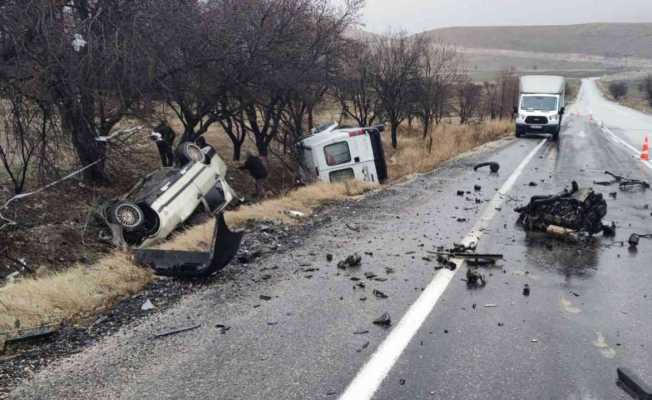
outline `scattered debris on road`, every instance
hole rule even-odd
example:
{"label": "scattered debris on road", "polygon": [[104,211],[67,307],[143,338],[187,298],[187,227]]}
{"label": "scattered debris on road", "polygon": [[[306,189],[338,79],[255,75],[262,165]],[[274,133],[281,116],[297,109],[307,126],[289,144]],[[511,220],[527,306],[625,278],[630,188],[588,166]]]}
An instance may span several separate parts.
{"label": "scattered debris on road", "polygon": [[650,188],[650,183],[646,181],[635,179],[628,178],[614,174],[606,170],[605,173],[614,179],[610,181],[594,181],[594,184],[604,186],[610,186],[617,183],[621,191],[633,190],[637,188],[644,190]]}
{"label": "scattered debris on road", "polygon": [[352,267],[356,267],[361,265],[362,258],[359,254],[355,253],[355,254],[350,255],[345,259],[339,262],[338,261],[337,267],[340,269],[344,269]]}
{"label": "scattered debris on road", "polygon": [[637,247],[639,243],[641,238],[643,238],[652,239],[652,234],[640,234],[635,233],[631,234],[628,240],[628,242],[630,246],[630,248],[635,248]]}
{"label": "scattered debris on road", "polygon": [[381,299],[385,299],[390,297],[381,291],[376,289],[373,290],[373,295],[377,298]]}
{"label": "scattered debris on road", "polygon": [[380,326],[387,327],[391,326],[391,317],[389,313],[385,312],[379,317],[373,321],[373,324]]}
{"label": "scattered debris on road", "polygon": [[484,287],[487,282],[485,276],[476,269],[468,268],[466,275],[466,282],[468,287],[473,288]]}
{"label": "scattered debris on road", "polygon": [[216,324],[215,327],[216,328],[220,331],[221,334],[227,334],[225,333],[231,329],[232,328],[223,324]]}
{"label": "scattered debris on road", "polygon": [[630,369],[621,367],[617,369],[617,384],[624,390],[633,397],[637,399],[648,400],[652,400],[652,387],[647,384]]}
{"label": "scattered debris on road", "polygon": [[485,163],[481,163],[474,166],[474,171],[476,171],[479,169],[487,166],[490,167],[490,171],[493,173],[498,173],[500,166],[497,162],[483,162]]}
{"label": "scattered debris on road", "polygon": [[345,224],[346,228],[347,228],[352,231],[356,232],[360,232],[360,228],[359,227],[348,224]]}
{"label": "scattered debris on road", "polygon": [[527,297],[528,296],[530,295],[530,289],[529,284],[526,283],[524,286],[523,291],[523,295]]}
{"label": "scattered debris on road", "polygon": [[194,324],[189,326],[173,328],[159,332],[154,334],[154,338],[160,338],[169,336],[189,331],[197,329],[202,326],[200,325],[202,324]]}
{"label": "scattered debris on road", "polygon": [[602,195],[589,189],[580,190],[577,182],[572,181],[572,190],[566,190],[557,195],[533,196],[528,205],[514,210],[519,214],[518,223],[524,226],[526,230],[546,232],[552,235],[567,238],[576,239],[583,236],[596,234],[604,230],[602,219],[607,213],[607,204]]}

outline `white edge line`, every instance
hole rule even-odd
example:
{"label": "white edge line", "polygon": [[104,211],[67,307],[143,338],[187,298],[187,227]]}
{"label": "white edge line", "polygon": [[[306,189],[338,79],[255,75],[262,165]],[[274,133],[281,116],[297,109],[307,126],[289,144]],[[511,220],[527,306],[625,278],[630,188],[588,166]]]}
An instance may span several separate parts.
{"label": "white edge line", "polygon": [[[640,155],[639,151],[634,147],[619,137],[615,134],[608,128],[605,126],[602,127],[602,131],[610,135],[614,141],[618,144],[631,151],[631,154],[637,159]],[[643,165],[652,170],[652,164],[643,160],[639,160]]]}
{"label": "white edge line", "polygon": [[[454,272],[447,269],[440,270],[427,287],[407,311],[393,330],[379,346],[371,357],[358,373],[339,399],[344,400],[370,400],[378,389],[402,353],[433,309],[463,263],[463,260],[454,260],[458,268]],[[528,164],[547,141],[547,139],[543,139],[526,157],[497,192],[486,207],[482,215],[470,233],[463,239],[462,243],[467,244],[478,241],[501,205],[505,201],[504,195],[510,191]]]}

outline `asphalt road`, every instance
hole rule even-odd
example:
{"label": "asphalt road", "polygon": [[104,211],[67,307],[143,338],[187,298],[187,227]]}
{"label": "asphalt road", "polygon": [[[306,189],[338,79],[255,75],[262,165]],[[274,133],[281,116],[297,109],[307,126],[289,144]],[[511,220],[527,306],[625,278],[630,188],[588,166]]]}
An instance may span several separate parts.
{"label": "asphalt road", "polygon": [[[617,366],[627,366],[652,382],[651,343],[649,336],[652,326],[652,241],[643,240],[635,254],[615,243],[635,232],[651,232],[652,192],[618,193],[615,200],[607,195],[618,187],[594,187],[608,198],[608,219],[616,221],[618,230],[616,239],[599,238],[589,245],[573,245],[526,233],[515,225],[514,207],[526,203],[531,195],[559,192],[574,179],[583,187],[605,178],[604,170],[652,180],[652,167],[638,160],[633,148],[639,147],[644,127],[652,127],[652,118],[631,111],[636,126],[620,123],[628,119],[623,108],[616,111],[600,97],[593,82],[585,81],[577,103],[570,108],[558,144],[539,138],[505,140],[449,163],[435,172],[378,192],[344,209],[329,210],[332,221],[306,238],[302,248],[268,257],[249,267],[256,285],[222,284],[185,298],[177,307],[157,314],[38,374],[15,391],[15,398],[36,399],[296,399],[628,399],[615,383]],[[501,267],[485,271],[488,282],[484,288],[469,290],[464,281],[466,265],[456,271],[436,270],[430,250],[464,240],[478,239],[480,251],[505,254]],[[200,322],[200,329],[153,340],[152,334],[166,327],[189,325]],[[361,267],[338,271],[335,263],[355,251],[364,255]],[[476,163],[487,160],[499,161],[502,168],[497,176],[470,168]],[[387,311],[394,321],[391,328],[375,326],[372,321]],[[372,290],[381,290],[388,298],[377,298]],[[532,289],[528,297],[522,294],[525,283]],[[215,324],[230,326],[224,334]],[[327,252],[335,256],[334,263],[326,260]]]}

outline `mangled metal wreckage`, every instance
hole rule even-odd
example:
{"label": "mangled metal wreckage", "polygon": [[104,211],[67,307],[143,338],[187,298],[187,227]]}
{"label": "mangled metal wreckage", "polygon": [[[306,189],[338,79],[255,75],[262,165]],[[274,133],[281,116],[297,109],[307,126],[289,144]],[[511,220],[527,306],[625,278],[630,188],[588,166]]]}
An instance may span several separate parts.
{"label": "mangled metal wreckage", "polygon": [[[153,268],[158,274],[181,277],[206,277],[226,266],[237,252],[243,233],[230,231],[225,222],[223,213],[226,208],[237,196],[225,179],[227,170],[226,165],[212,146],[200,147],[193,143],[182,143],[176,150],[176,166],[162,168],[144,177],[126,194],[101,206],[100,211],[101,217],[110,230],[113,244],[122,248],[130,247],[135,249],[135,259],[138,264]],[[199,208],[215,217],[215,224],[209,252],[170,251],[150,249],[148,248],[164,240]]]}
{"label": "mangled metal wreckage", "polygon": [[528,204],[515,210],[519,215],[518,221],[526,230],[545,232],[551,235],[575,240],[600,233],[610,234],[614,227],[603,223],[603,219],[607,213],[607,204],[602,194],[597,193],[590,189],[580,189],[577,182],[573,182],[570,190],[566,189],[562,193],[555,195],[533,196]]}

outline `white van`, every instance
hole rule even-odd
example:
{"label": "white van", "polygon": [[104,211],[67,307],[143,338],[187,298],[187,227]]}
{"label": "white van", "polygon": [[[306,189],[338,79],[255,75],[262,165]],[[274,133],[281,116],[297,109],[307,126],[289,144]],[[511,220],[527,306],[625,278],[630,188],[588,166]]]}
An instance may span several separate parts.
{"label": "white van", "polygon": [[520,137],[528,133],[548,133],[552,134],[554,140],[557,140],[561,129],[561,124],[565,108],[565,91],[566,83],[565,78],[558,76],[523,76],[520,80],[520,85],[519,106],[514,108],[517,114],[516,123],[516,136]]}
{"label": "white van", "polygon": [[388,176],[381,135],[385,127],[381,126],[357,128],[338,128],[338,124],[331,124],[314,129],[310,135],[300,140],[297,145],[300,159],[302,179],[307,182],[318,180],[326,182],[338,182],[353,179],[369,182],[383,183]]}

